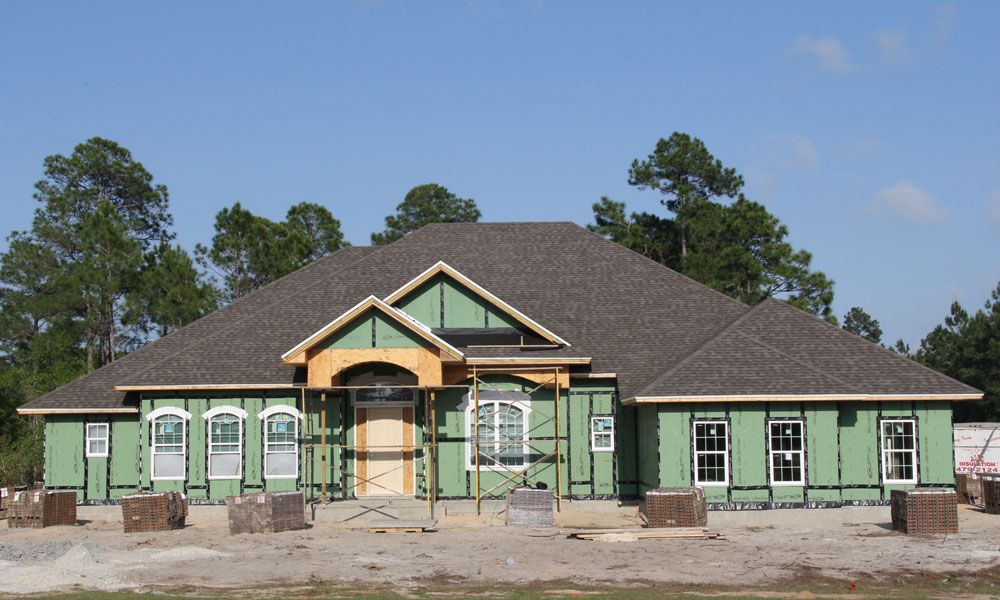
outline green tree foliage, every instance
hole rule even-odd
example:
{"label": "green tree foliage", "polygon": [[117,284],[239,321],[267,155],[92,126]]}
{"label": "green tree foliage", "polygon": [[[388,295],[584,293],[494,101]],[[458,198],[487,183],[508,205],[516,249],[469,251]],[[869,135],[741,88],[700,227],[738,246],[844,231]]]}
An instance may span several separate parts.
{"label": "green tree foliage", "polygon": [[783,298],[792,305],[828,319],[832,316],[833,284],[822,272],[815,272],[810,269],[812,257],[808,251],[795,249],[787,240],[788,228],[761,205],[740,195],[731,205],[703,202],[689,208],[690,253],[682,259],[682,269],[685,274],[747,304],[755,304],[767,298]]}
{"label": "green tree foliage", "polygon": [[982,308],[971,314],[957,302],[952,303],[950,311],[943,324],[936,327],[921,342],[915,356],[918,361],[974,387],[983,391],[985,395],[983,402],[963,402],[955,404],[955,421],[992,421],[1000,419],[1000,284],[998,284]]}
{"label": "green tree foliage", "polygon": [[668,139],[659,139],[653,151],[645,160],[634,160],[629,170],[629,184],[644,189],[655,189],[663,195],[662,202],[670,212],[675,213],[680,235],[681,256],[685,258],[688,252],[687,235],[687,208],[722,197],[733,198],[738,194],[744,183],[743,178],[732,168],[727,168],[710,153],[702,141],[685,133],[675,132]]}
{"label": "green tree foliage", "polygon": [[330,254],[348,245],[341,230],[341,222],[335,218],[326,207],[313,203],[304,202],[291,206],[286,215],[285,223],[291,231],[300,233],[309,240],[311,248],[307,261],[312,262]]}
{"label": "green tree foliage", "polygon": [[653,152],[644,160],[634,160],[629,171],[629,183],[643,189],[655,189],[663,195],[662,203],[675,216],[668,218],[648,213],[627,213],[625,205],[606,198],[593,205],[595,220],[591,230],[746,303],[754,304],[766,298],[780,298],[802,309],[835,322],[831,307],[834,283],[821,272],[811,269],[811,253],[793,247],[787,240],[788,228],[762,205],[742,196],[743,179],[734,169],[726,167],[709,152],[702,141],[686,134],[676,132],[667,139],[659,139]]}
{"label": "green tree foliage", "polygon": [[404,199],[396,208],[395,214],[387,216],[385,220],[385,230],[380,233],[371,233],[372,245],[382,245],[390,243],[423,226],[432,223],[478,222],[482,215],[474,200],[458,197],[443,186],[432,183],[415,186],[406,195]]}
{"label": "green tree foliage", "polygon": [[588,226],[590,230],[610,240],[618,243],[646,257],[679,270],[680,266],[679,255],[671,251],[678,244],[678,233],[674,221],[644,212],[627,214],[625,204],[621,202],[617,202],[605,196],[597,203],[593,204],[595,223]]}
{"label": "green tree foliage", "polygon": [[844,315],[843,329],[877,344],[881,344],[882,334],[879,322],[860,307],[853,307]]}
{"label": "green tree foliage", "polygon": [[170,333],[212,311],[218,306],[218,292],[196,267],[191,257],[182,247],[163,242],[153,251],[147,254],[138,284],[128,293],[126,322],[135,325],[145,331],[153,330],[161,337]]}
{"label": "green tree foliage", "polygon": [[233,301],[346,245],[338,222],[324,207],[304,202],[290,208],[285,222],[276,222],[254,214],[236,202],[232,207],[223,209],[216,215],[215,232],[210,248],[198,244],[196,251],[197,261],[223,279],[223,300]]}

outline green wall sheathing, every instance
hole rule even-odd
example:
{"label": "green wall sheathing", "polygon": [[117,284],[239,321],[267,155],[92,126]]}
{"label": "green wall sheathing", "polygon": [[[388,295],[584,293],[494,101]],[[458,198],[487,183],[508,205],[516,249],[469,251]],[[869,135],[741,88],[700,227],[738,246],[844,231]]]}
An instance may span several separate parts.
{"label": "green wall sheathing", "polygon": [[[691,421],[697,419],[729,420],[731,487],[707,487],[708,501],[719,504],[881,501],[894,486],[880,486],[878,418],[914,416],[917,420],[920,485],[952,485],[951,408],[948,402],[735,403],[723,405],[663,404],[621,408],[612,381],[574,381],[571,390],[562,390],[562,494],[577,498],[629,497],[654,487],[692,485]],[[245,392],[241,395],[169,395],[142,398],[138,415],[53,415],[45,418],[45,479],[49,488],[76,490],[84,502],[114,499],[138,489],[185,491],[194,501],[217,501],[241,491],[302,489],[308,497],[319,497],[323,468],[320,424],[322,404],[318,392],[307,395],[306,419],[299,425],[303,444],[299,480],[262,480],[262,425],[256,415],[267,406],[286,405],[301,409],[300,392]],[[474,498],[474,472],[468,469],[464,397],[468,388],[452,388],[437,392],[437,495],[441,498]],[[148,412],[168,405],[192,412],[188,432],[187,481],[150,481]],[[224,404],[245,409],[243,480],[208,480],[204,411]],[[341,391],[327,393],[327,494],[332,498],[353,496],[354,451],[336,447],[355,443],[354,407]],[[804,419],[806,435],[806,487],[769,486],[766,427],[768,419]],[[512,376],[485,376],[481,389],[511,389],[531,392],[532,402],[529,424],[531,455],[536,458],[554,448],[553,390]],[[591,452],[590,416],[615,415],[617,453]],[[87,421],[111,424],[110,458],[84,457],[84,425]],[[551,458],[530,471],[529,479],[555,486],[555,463]],[[427,494],[422,449],[415,451],[416,495]],[[482,470],[480,486],[483,492],[506,479],[506,473]],[[415,408],[415,444],[421,445],[424,406],[422,398]],[[492,495],[502,496],[508,486],[504,485]],[[341,478],[341,465],[347,469],[347,478]]]}
{"label": "green wall sheathing", "polygon": [[355,349],[364,348],[413,348],[431,345],[397,321],[377,309],[371,309],[363,313],[323,340],[318,344],[319,348]]}
{"label": "green wall sheathing", "polygon": [[[485,300],[450,277],[443,275],[437,275],[395,303],[399,308],[425,325],[436,328],[516,328],[521,325],[497,306]],[[442,312],[445,318],[442,323]]]}
{"label": "green wall sheathing", "polygon": [[735,403],[730,412],[730,433],[732,448],[731,458],[732,464],[731,473],[733,485],[731,500],[735,502],[760,502],[770,500],[768,485],[768,469],[766,447],[766,428],[767,412],[764,403]]}

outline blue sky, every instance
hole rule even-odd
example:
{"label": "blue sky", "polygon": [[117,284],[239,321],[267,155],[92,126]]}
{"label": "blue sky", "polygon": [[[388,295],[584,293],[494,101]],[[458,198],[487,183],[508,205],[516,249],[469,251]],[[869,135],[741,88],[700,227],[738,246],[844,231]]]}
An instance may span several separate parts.
{"label": "blue sky", "polygon": [[953,298],[977,308],[1000,279],[1000,41],[1000,3],[974,2],[735,3],[470,2],[154,3],[5,2],[0,7],[0,232],[29,227],[43,156],[65,152],[92,135],[122,142],[169,189],[179,242],[188,248],[211,238],[214,213],[238,200],[257,213],[279,219],[293,202],[312,201],[328,205],[353,243],[364,244],[411,186],[434,181],[478,202],[486,220],[566,220],[591,222],[591,204],[604,194],[626,202],[632,210],[662,211],[656,195],[626,185],[627,165],[650,152],[657,138],[679,129],[702,138],[717,157],[746,175],[748,196],[763,203],[789,226],[793,243],[814,253],[814,265],[836,280],[836,313],[860,304],[881,321],[889,341],[901,337],[914,344],[943,318]]}

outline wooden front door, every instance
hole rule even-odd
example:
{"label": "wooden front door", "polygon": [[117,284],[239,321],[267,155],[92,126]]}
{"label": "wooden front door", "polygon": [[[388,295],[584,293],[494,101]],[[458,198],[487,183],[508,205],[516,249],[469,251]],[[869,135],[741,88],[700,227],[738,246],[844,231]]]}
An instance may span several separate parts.
{"label": "wooden front door", "polygon": [[359,448],[358,465],[358,495],[378,496],[387,495],[413,495],[413,406],[407,406],[358,408],[358,444]]}

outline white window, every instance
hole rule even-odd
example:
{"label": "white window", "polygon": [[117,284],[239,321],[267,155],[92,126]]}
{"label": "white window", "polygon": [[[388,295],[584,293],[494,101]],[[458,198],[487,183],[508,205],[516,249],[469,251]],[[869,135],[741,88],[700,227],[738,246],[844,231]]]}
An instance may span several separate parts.
{"label": "white window", "polygon": [[298,474],[298,445],[297,440],[299,412],[292,407],[282,406],[275,406],[260,413],[259,417],[264,418],[264,477],[271,479],[295,479]]}
{"label": "white window", "polygon": [[914,419],[887,419],[881,421],[882,473],[884,483],[917,483],[916,458],[916,423]]}
{"label": "white window", "polygon": [[803,431],[804,425],[803,421],[770,421],[768,425],[769,437],[769,459],[771,481],[773,486],[792,485],[804,485],[804,468]]}
{"label": "white window", "polygon": [[724,421],[695,421],[693,425],[694,475],[695,485],[704,486],[728,486],[728,423]]}
{"label": "white window", "polygon": [[176,414],[163,414],[152,419],[152,480],[183,480],[185,476],[186,446],[186,419]]}
{"label": "white window", "polygon": [[610,416],[598,416],[591,418],[591,447],[593,452],[610,452],[614,450],[615,441],[614,438],[614,418]]}
{"label": "white window", "polygon": [[107,457],[109,454],[109,423],[86,423],[86,457]]}
{"label": "white window", "polygon": [[208,479],[239,479],[241,475],[242,461],[243,423],[246,413],[237,407],[222,406],[211,409],[202,415],[208,422]]}
{"label": "white window", "polygon": [[[528,463],[528,417],[530,410],[530,396],[524,392],[510,391],[482,390],[479,394],[478,427],[479,444],[479,465],[482,470],[493,470],[505,472],[524,468]],[[475,470],[475,426],[471,415],[474,402],[467,396],[468,405],[466,410],[467,436],[467,469]]]}

